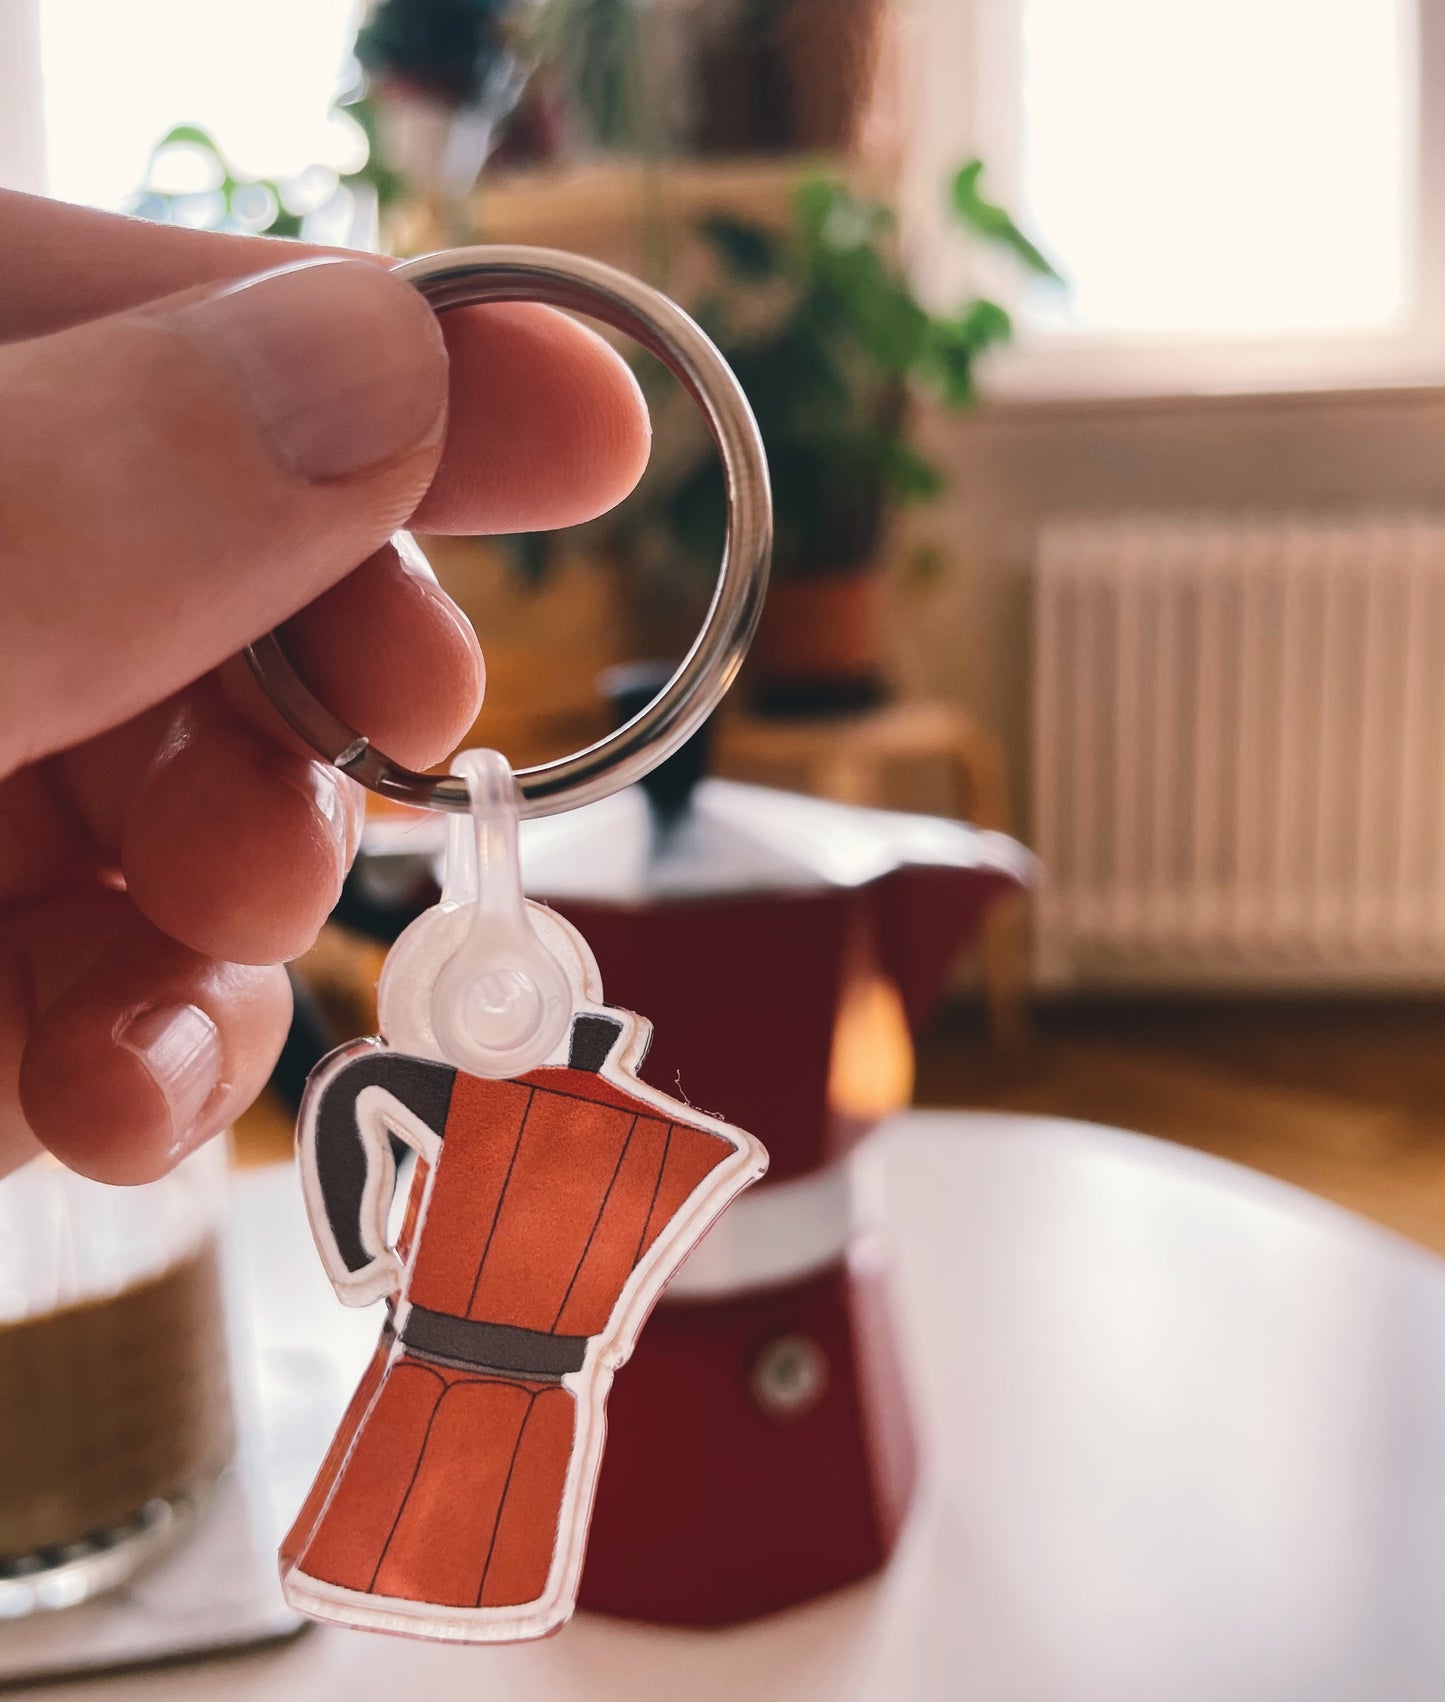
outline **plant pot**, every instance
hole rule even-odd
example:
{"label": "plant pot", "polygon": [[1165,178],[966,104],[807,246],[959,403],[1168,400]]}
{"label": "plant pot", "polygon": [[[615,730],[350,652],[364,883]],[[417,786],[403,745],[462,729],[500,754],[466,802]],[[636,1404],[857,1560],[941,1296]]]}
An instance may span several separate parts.
{"label": "plant pot", "polygon": [[778,716],[803,716],[847,713],[875,705],[888,695],[883,666],[885,618],[884,580],[880,567],[871,566],[842,572],[775,581],[770,588],[749,662],[750,698],[759,713]]}
{"label": "plant pot", "polygon": [[699,7],[696,143],[704,153],[793,152],[797,151],[848,152],[857,140],[872,100],[884,29],[886,0],[740,0],[728,6]]}
{"label": "plant pot", "polygon": [[776,27],[778,46],[785,70],[797,143],[805,149],[848,153],[855,148],[875,96],[886,14],[886,0],[793,0],[781,10]]}

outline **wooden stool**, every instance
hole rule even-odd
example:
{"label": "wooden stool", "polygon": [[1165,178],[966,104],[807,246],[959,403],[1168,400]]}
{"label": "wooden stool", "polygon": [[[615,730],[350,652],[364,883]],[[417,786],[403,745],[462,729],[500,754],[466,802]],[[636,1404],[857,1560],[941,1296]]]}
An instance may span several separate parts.
{"label": "wooden stool", "polygon": [[[958,708],[936,701],[903,701],[847,717],[780,721],[735,713],[722,719],[717,727],[715,770],[724,777],[791,789],[859,806],[905,808],[910,780],[929,765],[943,772],[949,812],[989,830],[1009,831],[1007,774],[1001,748],[996,738]],[[985,995],[992,1038],[1000,1049],[1019,1047],[1028,1037],[1028,957],[1024,908],[1020,898],[1000,900],[986,922],[981,949]]]}

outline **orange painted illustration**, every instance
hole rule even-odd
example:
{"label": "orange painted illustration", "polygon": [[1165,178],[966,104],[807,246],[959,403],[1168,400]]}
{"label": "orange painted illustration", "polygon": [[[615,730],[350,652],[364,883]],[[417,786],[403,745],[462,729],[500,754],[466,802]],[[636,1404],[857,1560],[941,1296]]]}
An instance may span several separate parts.
{"label": "orange painted illustration", "polygon": [[[442,1062],[359,1041],[331,1055],[309,1084],[300,1127],[303,1176],[318,1246],[339,1293],[356,1304],[386,1295],[389,1320],[315,1483],[281,1550],[283,1585],[293,1606],[349,1624],[459,1640],[515,1640],[554,1631],[572,1612],[602,1445],[606,1390],[667,1278],[719,1211],[764,1168],[765,1156],[753,1138],[642,1085],[620,1061],[639,1055],[639,1018],[608,1008],[574,1017],[567,1060],[512,1080],[481,1080]],[[384,1228],[396,1183],[395,1140],[418,1153],[404,1221],[393,1248]]]}

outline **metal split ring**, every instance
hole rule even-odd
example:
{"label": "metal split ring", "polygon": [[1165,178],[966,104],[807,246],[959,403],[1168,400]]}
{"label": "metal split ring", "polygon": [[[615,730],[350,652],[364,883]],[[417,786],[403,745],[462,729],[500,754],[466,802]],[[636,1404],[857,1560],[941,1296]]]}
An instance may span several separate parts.
{"label": "metal split ring", "polygon": [[[749,403],[727,363],[700,327],[670,299],[633,277],[590,259],[547,249],[516,246],[480,246],[425,256],[397,268],[437,313],[484,302],[533,301],[584,314],[629,335],[661,360],[692,396],[706,419],[723,464],[728,527],[719,577],[702,628],[673,676],[649,705],[623,725],[580,752],[517,772],[523,817],[545,816],[588,804],[639,780],[680,747],[718,705],[738,673],[759,617],[766,588],[772,531],[771,497],[763,447]],[[414,772],[393,761],[316,699],[295,668],[279,635],[273,631],[247,648],[245,655],[258,681],[287,723],[325,759],[377,793],[406,804],[452,811],[470,808],[464,779]]]}

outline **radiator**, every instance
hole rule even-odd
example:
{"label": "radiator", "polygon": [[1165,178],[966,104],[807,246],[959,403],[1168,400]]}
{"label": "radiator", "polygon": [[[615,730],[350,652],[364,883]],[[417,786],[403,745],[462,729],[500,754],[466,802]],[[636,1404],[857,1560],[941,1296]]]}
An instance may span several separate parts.
{"label": "radiator", "polygon": [[1037,972],[1041,985],[1445,987],[1445,518],[1118,519],[1054,522],[1040,535],[1035,606],[1033,782],[1034,832],[1045,870],[1036,911]]}

